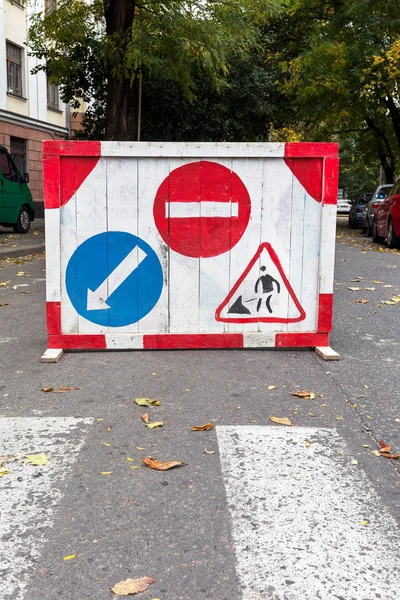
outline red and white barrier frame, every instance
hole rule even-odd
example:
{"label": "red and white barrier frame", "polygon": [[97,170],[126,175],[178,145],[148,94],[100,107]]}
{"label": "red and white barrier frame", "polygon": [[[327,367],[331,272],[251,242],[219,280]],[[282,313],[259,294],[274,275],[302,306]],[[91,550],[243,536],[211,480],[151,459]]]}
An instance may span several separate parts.
{"label": "red and white barrier frame", "polygon": [[48,349],[41,359],[55,361],[66,350],[304,347],[318,348],[324,358],[339,358],[329,347],[332,313],[338,169],[338,146],[334,143],[166,143],[45,141],[43,145],[47,265],[46,288]]}

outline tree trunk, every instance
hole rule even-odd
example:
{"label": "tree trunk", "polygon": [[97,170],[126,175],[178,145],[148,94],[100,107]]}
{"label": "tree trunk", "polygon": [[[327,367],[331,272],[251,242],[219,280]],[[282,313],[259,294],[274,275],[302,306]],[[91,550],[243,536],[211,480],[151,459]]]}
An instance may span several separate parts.
{"label": "tree trunk", "polygon": [[388,140],[383,131],[381,131],[370,117],[366,117],[365,121],[367,125],[372,132],[377,142],[377,153],[383,170],[385,175],[386,182],[393,183],[395,175],[395,159]]}
{"label": "tree trunk", "polygon": [[133,84],[124,76],[123,67],[127,47],[131,38],[131,30],[135,14],[136,0],[104,0],[104,9],[106,24],[106,32],[110,45],[108,52],[107,73],[106,122],[105,139],[120,141],[137,140],[138,77],[135,77]]}
{"label": "tree trunk", "polygon": [[391,118],[397,142],[399,148],[400,150],[400,112],[393,99],[389,93],[385,99],[385,103],[389,111]]}

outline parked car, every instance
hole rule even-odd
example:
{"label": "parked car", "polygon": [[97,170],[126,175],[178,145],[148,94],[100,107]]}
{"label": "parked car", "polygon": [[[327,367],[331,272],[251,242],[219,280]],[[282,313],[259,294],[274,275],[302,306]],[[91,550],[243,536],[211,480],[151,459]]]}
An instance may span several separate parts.
{"label": "parked car", "polygon": [[380,184],[375,191],[372,198],[365,207],[362,214],[362,232],[367,234],[368,236],[372,236],[372,230],[373,222],[375,218],[375,210],[379,205],[387,196],[390,190],[393,186],[393,184]]}
{"label": "parked car", "polygon": [[349,200],[343,199],[338,199],[337,202],[337,214],[340,215],[344,215],[349,214],[350,208],[351,208],[351,204]]}
{"label": "parked car", "polygon": [[381,202],[375,210],[375,217],[372,229],[372,240],[375,242],[380,242],[387,238],[387,244],[389,248],[400,248],[400,178],[392,187],[386,199]]}
{"label": "parked car", "polygon": [[351,206],[349,214],[349,227],[353,228],[357,228],[357,227],[362,225],[362,213],[365,206],[372,198],[372,193],[362,193],[357,199]]}
{"label": "parked car", "polygon": [[27,233],[34,218],[34,211],[31,193],[27,184],[29,180],[28,174],[21,175],[6,148],[0,145],[0,225],[7,227],[13,227],[15,232],[20,233]]}

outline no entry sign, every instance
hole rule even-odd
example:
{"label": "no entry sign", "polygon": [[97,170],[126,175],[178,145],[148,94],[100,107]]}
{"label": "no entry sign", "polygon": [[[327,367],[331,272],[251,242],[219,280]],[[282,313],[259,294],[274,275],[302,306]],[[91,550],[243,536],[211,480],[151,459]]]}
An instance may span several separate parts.
{"label": "no entry sign", "polygon": [[213,257],[226,252],[235,246],[245,232],[250,217],[251,203],[247,188],[237,174],[221,164],[207,161],[200,161],[186,164],[172,171],[159,187],[154,204],[154,217],[156,226],[165,243],[176,252],[189,257]]}

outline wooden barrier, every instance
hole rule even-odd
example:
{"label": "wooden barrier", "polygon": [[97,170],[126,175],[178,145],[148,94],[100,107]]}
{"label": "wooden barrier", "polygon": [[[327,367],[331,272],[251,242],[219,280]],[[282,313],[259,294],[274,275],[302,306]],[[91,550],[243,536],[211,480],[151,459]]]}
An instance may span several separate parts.
{"label": "wooden barrier", "polygon": [[331,143],[179,143],[142,143],[47,141],[43,143],[47,266],[47,318],[48,348],[54,356],[62,349],[115,349],[293,347],[329,347],[328,335],[331,329],[338,171],[337,144]]}

